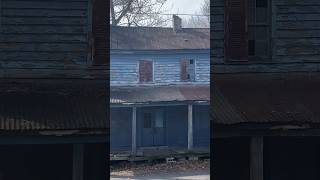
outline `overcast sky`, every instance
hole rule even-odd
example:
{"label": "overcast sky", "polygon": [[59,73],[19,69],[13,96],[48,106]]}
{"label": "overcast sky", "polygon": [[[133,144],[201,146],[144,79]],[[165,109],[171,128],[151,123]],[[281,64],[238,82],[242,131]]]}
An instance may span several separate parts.
{"label": "overcast sky", "polygon": [[172,7],[171,11],[167,12],[170,13],[179,13],[186,14],[184,13],[190,14],[194,14],[195,12],[199,12],[200,7],[203,2],[203,0],[167,0],[165,7],[171,8]]}

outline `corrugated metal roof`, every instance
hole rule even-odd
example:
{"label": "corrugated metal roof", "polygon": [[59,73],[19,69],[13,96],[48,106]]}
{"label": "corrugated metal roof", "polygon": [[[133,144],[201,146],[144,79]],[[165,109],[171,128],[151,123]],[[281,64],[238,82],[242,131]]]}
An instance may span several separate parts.
{"label": "corrugated metal roof", "polygon": [[223,95],[218,89],[216,86],[213,86],[212,89],[212,94],[213,98],[212,103],[212,114],[214,122],[220,124],[231,124],[245,122],[245,120],[241,113],[237,111],[233,105],[229,102],[227,98],[223,96]]}
{"label": "corrugated metal roof", "polygon": [[213,109],[215,113],[214,124],[256,123],[320,123],[320,78],[306,75],[288,76],[282,76],[278,75],[272,76],[268,76],[253,74],[249,76],[244,76],[237,74],[223,79],[215,78],[216,79],[214,83],[219,92],[214,91]]}
{"label": "corrugated metal roof", "polygon": [[131,27],[111,26],[111,38],[110,45],[111,49],[140,50],[157,50],[180,49],[210,49],[210,30],[207,28],[184,28],[176,33],[172,28],[152,27]]}
{"label": "corrugated metal roof", "polygon": [[17,130],[21,131],[46,130],[86,130],[105,129],[107,128],[106,107],[105,99],[98,96],[87,97],[79,96],[70,96],[54,94],[39,94],[7,93],[0,93],[0,131],[13,131]]}
{"label": "corrugated metal roof", "polygon": [[175,86],[146,86],[140,87],[142,86],[136,87],[111,87],[110,98],[110,103],[113,104],[140,103],[147,103],[168,102],[172,102],[195,101],[210,101],[210,89],[208,85],[177,85]]}

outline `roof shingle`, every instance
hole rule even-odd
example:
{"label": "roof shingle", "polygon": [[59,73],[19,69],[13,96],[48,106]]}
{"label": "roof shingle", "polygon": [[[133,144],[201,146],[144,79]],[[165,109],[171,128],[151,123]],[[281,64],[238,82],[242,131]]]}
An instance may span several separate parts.
{"label": "roof shingle", "polygon": [[124,50],[157,50],[180,49],[210,49],[210,30],[207,28],[184,28],[178,32],[175,32],[172,28],[152,27],[129,27],[115,26],[111,26],[111,38],[110,45],[111,49]]}

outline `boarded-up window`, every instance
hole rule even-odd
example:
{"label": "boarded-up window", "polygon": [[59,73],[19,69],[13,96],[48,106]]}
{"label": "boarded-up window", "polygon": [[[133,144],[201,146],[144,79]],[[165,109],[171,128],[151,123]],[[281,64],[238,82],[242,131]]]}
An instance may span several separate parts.
{"label": "boarded-up window", "polygon": [[195,63],[193,59],[184,59],[180,61],[181,68],[180,75],[181,81],[194,81],[195,79]]}
{"label": "boarded-up window", "polygon": [[95,0],[91,2],[93,2],[92,15],[92,25],[93,45],[92,43],[93,49],[92,53],[93,59],[93,63],[97,65],[107,64],[108,62],[108,50],[109,34],[107,31],[107,21],[109,13],[107,12],[108,10],[107,6],[108,1],[104,0]]}
{"label": "boarded-up window", "polygon": [[152,82],[153,80],[153,65],[152,61],[146,60],[140,60],[139,63],[139,81],[142,83],[148,82]]}
{"label": "boarded-up window", "polygon": [[247,16],[247,0],[225,0],[226,3],[225,8],[225,56],[228,61],[247,61],[248,59],[248,51]]}

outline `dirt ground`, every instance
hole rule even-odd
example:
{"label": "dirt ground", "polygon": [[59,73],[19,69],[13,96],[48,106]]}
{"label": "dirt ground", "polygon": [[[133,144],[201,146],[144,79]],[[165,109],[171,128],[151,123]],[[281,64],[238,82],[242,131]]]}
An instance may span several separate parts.
{"label": "dirt ground", "polygon": [[210,180],[210,160],[197,160],[191,161],[181,160],[179,161],[167,163],[166,162],[146,163],[122,163],[110,166],[110,171],[111,173],[110,178],[112,180],[144,180],[148,179],[159,180],[165,179],[174,180]]}

